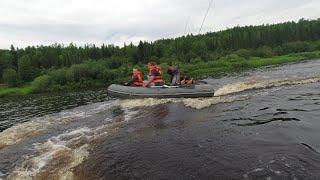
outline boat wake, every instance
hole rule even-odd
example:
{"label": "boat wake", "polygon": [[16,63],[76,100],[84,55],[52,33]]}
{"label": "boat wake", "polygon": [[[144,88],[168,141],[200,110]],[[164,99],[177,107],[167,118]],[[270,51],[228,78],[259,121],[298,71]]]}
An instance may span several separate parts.
{"label": "boat wake", "polygon": [[67,124],[73,121],[76,121],[83,118],[87,118],[96,114],[104,111],[109,109],[114,106],[119,102],[117,101],[109,101],[105,103],[99,103],[90,105],[85,108],[81,107],[70,110],[64,111],[60,113],[37,118],[33,120],[20,124],[18,124],[0,133],[0,150],[5,147],[16,144],[23,140],[42,133],[52,126],[55,126]]}
{"label": "boat wake", "polygon": [[252,81],[242,82],[238,82],[233,84],[229,84],[224,86],[220,88],[215,92],[215,96],[221,96],[240,92],[248,90],[262,89],[278,87],[290,85],[308,84],[313,83],[320,82],[320,78],[318,75],[317,77],[313,77],[300,79],[280,79]]}
{"label": "boat wake", "polygon": [[320,82],[320,77],[313,77],[302,79],[285,79],[271,80],[249,81],[225,85],[216,91],[215,97],[207,98],[191,98],[187,99],[183,98],[159,99],[148,98],[144,99],[120,100],[114,100],[93,104],[64,111],[60,113],[35,119],[31,121],[16,125],[0,133],[0,151],[12,146],[20,144],[35,137],[42,136],[45,138],[40,141],[32,142],[31,147],[35,153],[29,154],[22,157],[23,160],[7,173],[5,175],[7,179],[73,179],[73,169],[84,161],[90,154],[90,149],[94,144],[98,143],[107,136],[116,132],[119,127],[133,118],[139,111],[140,115],[143,109],[139,107],[150,107],[161,104],[172,103],[181,103],[188,107],[196,109],[203,109],[217,104],[248,100],[254,96],[260,96],[271,91],[265,91],[262,93],[237,93],[243,91],[259,89],[265,89],[290,85],[306,84]]}
{"label": "boat wake", "polygon": [[[33,154],[24,156],[22,163],[16,166],[11,172],[7,174],[7,179],[24,179],[73,179],[73,168],[82,163],[89,155],[90,147],[102,140],[114,131],[116,131],[119,126],[132,118],[138,112],[134,110],[124,109],[118,112],[118,101],[111,101],[113,102],[99,103],[90,105],[85,108],[90,110],[85,112],[80,110],[83,108],[77,108],[73,110],[60,113],[50,118],[42,118],[15,126],[6,130],[0,134],[1,136],[2,148],[8,147],[22,142],[40,134],[46,136],[47,131],[58,126],[70,126],[69,130],[51,137],[44,141],[32,144]],[[82,121],[89,121],[92,120],[89,124],[95,124],[91,127],[81,126]],[[76,123],[79,128],[72,129],[72,123]],[[105,118],[105,113],[113,116]],[[10,137],[7,141],[5,137]],[[20,137],[15,139],[14,137]]]}
{"label": "boat wake", "polygon": [[260,92],[259,94],[253,93],[248,93],[243,95],[235,94],[237,93],[250,90],[265,89],[286,86],[291,85],[308,84],[313,83],[320,82],[320,77],[310,77],[312,78],[296,79],[285,79],[267,80],[251,81],[234,83],[226,85],[218,89],[215,93],[215,97],[207,98],[178,98],[160,99],[148,98],[142,99],[138,99],[122,100],[120,104],[125,108],[131,108],[143,106],[151,106],[168,103],[183,103],[185,106],[197,109],[201,109],[209,107],[216,104],[225,103],[230,103],[236,101],[241,101],[246,100],[253,96],[263,95]]}

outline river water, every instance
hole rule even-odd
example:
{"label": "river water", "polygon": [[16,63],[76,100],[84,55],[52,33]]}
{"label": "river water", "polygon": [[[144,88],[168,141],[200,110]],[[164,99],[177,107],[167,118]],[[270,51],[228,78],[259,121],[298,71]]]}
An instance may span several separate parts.
{"label": "river water", "polygon": [[35,95],[22,98],[9,98],[0,100],[0,179],[246,179],[320,179],[320,59],[296,64],[290,64],[278,67],[269,67],[258,70],[207,81],[217,88],[215,97],[194,99],[147,99],[127,100],[111,99],[107,97],[105,91],[91,91],[74,93]]}

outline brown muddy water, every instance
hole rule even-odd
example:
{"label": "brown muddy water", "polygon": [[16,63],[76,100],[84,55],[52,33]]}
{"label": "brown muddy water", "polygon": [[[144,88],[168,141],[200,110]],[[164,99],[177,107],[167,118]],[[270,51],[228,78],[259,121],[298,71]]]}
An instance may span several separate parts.
{"label": "brown muddy water", "polygon": [[45,95],[35,95],[22,98],[8,98],[0,100],[0,179],[246,179],[320,179],[320,59],[276,67],[271,67],[218,79],[206,80],[217,88],[216,96],[211,98],[187,99],[145,99],[129,100],[109,99],[103,91],[92,91],[77,93]]}

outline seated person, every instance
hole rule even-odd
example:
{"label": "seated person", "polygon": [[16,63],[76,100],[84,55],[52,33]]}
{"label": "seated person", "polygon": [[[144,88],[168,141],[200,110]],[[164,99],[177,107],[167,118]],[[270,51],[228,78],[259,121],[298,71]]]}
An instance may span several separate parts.
{"label": "seated person", "polygon": [[142,87],[143,85],[142,73],[136,68],[133,68],[133,73],[131,81],[127,83],[124,84],[127,86],[129,86]]}
{"label": "seated person", "polygon": [[181,85],[190,85],[195,84],[195,81],[193,80],[194,79],[189,76],[185,74],[181,74],[181,79],[180,77],[181,83]]}
{"label": "seated person", "polygon": [[168,73],[171,77],[170,82],[171,80],[171,86],[181,85],[180,84],[180,72],[178,68],[176,66],[172,65],[168,68],[167,74]]}
{"label": "seated person", "polygon": [[148,81],[144,83],[143,87],[159,86],[163,86],[164,84],[164,80],[163,82],[162,76],[161,67],[157,66],[156,63],[152,62],[150,63],[148,63]]}

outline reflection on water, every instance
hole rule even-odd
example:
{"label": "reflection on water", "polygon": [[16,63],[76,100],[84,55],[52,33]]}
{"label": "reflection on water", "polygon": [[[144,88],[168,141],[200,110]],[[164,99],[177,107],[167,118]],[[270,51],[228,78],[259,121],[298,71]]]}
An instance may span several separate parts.
{"label": "reflection on water", "polygon": [[43,96],[33,96],[20,99],[1,99],[1,125],[3,130],[0,134],[0,179],[193,179],[320,179],[320,132],[320,94],[319,71],[320,61],[310,61],[302,63],[270,68],[251,72],[244,76],[227,77],[208,81],[216,86],[221,96],[195,99],[163,99],[107,100],[104,92],[88,92]]}
{"label": "reflection on water", "polygon": [[100,91],[92,91],[76,92],[62,93],[50,94],[32,95],[24,97],[18,97],[0,98],[0,132],[18,123],[25,122],[35,117],[40,117],[49,114],[59,112],[62,110],[69,109],[79,106],[88,104],[96,102],[100,102],[106,100],[107,96],[106,91],[102,90]]}

